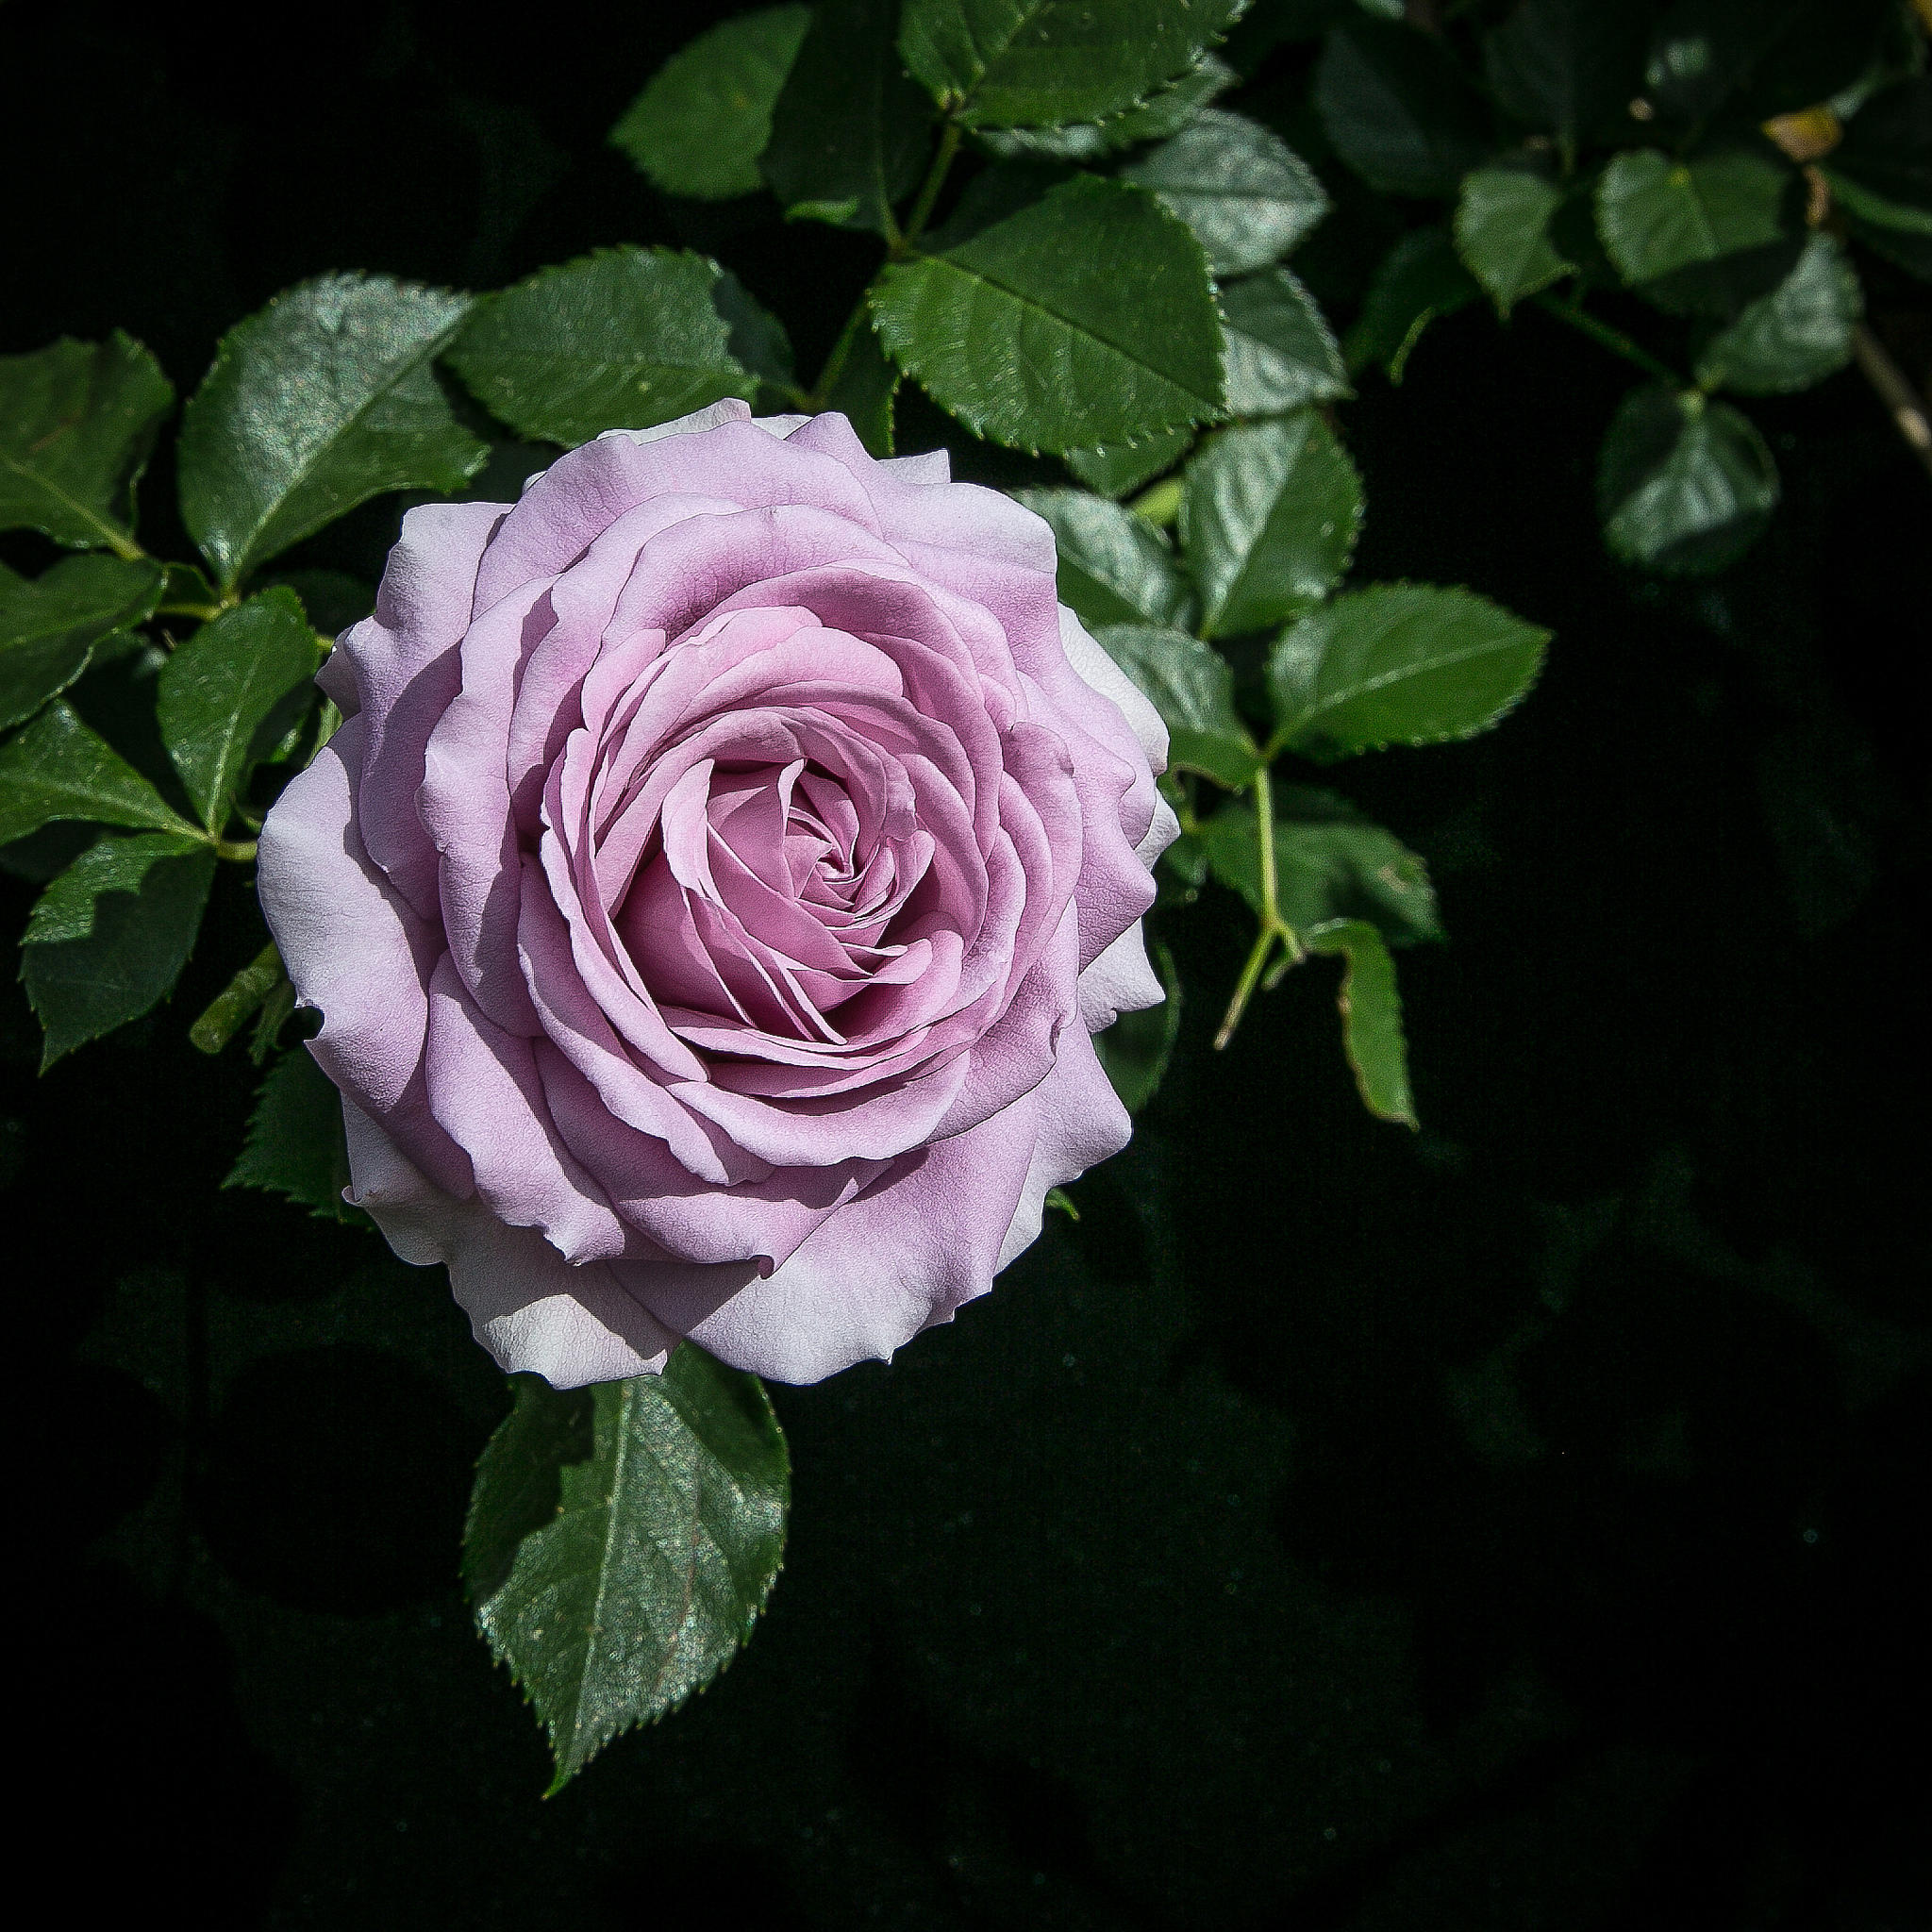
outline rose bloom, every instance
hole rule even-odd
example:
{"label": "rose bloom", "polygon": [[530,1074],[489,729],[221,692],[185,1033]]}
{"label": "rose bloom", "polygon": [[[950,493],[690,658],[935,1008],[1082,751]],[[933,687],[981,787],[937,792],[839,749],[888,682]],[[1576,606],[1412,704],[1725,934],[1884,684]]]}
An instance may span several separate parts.
{"label": "rose bloom", "polygon": [[408,1262],[446,1262],[456,1295],[498,1362],[568,1388],[658,1370],[684,1336],[732,1365],[799,1383],[894,1349],[975,1295],[1039,1234],[1045,1194],[1125,1144],[1130,1129],[1089,1036],[1161,996],[1140,934],[1155,858],[1174,830],[1154,784],[1166,736],[1153,709],[1055,597],[1056,547],[1046,524],[996,491],[951,482],[945,454],[874,461],[840,414],[758,420],[733,401],[649,432],[613,432],[558,459],[515,503],[419,507],[406,516],[371,618],[344,634],[320,678],[346,722],[271,811],[259,841],[259,897],[301,1002],[324,1016],[309,1050],[342,1093],[355,1201]]}

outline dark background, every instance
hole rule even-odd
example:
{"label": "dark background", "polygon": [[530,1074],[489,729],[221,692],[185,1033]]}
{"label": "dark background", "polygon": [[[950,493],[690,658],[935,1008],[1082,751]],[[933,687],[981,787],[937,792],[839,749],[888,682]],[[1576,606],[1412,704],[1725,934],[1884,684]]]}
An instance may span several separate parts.
{"label": "dark background", "polygon": [[[1373,376],[1339,413],[1371,506],[1357,575],[1466,582],[1557,633],[1541,687],[1493,738],[1351,765],[1341,782],[1432,860],[1452,941],[1402,958],[1422,1134],[1370,1121],[1341,1062],[1327,968],[1296,973],[1218,1058],[1207,1043],[1247,938],[1231,896],[1160,914],[1190,994],[1177,1062],[1129,1153],[1074,1190],[1079,1208],[952,1327],[815,1389],[774,1391],[796,1464],[787,1569],[751,1648],[689,1709],[611,1749],[554,1801],[537,1727],[469,1627],[454,1560],[470,1466],[505,1400],[439,1280],[271,1199],[216,1191],[241,1140],[253,1070],[189,1049],[186,1024],[260,939],[244,879],[227,867],[200,952],[171,1007],[36,1079],[37,1029],[10,984],[0,1026],[17,1451],[14,1730],[30,1840],[58,1840],[63,1909],[77,1922],[165,1900],[210,1925],[1172,1927],[1807,1927],[1893,1932],[1932,1924],[1924,1855],[1926,1405],[1922,1036],[1927,485],[1855,372],[1754,410],[1787,478],[1772,535],[1719,581],[1662,588],[1607,562],[1590,503],[1594,448],[1627,372],[1534,312],[1506,331],[1473,309],[1432,331],[1398,391]],[[4,351],[125,325],[190,389],[225,326],[305,275],[351,266],[484,288],[601,243],[656,239],[716,251],[787,321],[811,371],[871,268],[875,244],[747,205],[668,207],[602,139],[641,80],[709,11],[552,2],[509,24],[447,4],[262,11],[8,8]],[[1342,208],[1295,263],[1345,321],[1365,263],[1405,215],[1336,182]],[[373,506],[289,560],[376,574],[394,503]],[[1874,323],[1923,377],[1925,325],[1909,284],[1874,271]],[[1301,47],[1273,56],[1246,100],[1304,145]],[[145,492],[148,541],[178,557],[163,453]],[[1008,482],[1028,467],[954,438],[963,473]],[[902,447],[949,433],[916,401],[902,411]],[[9,935],[34,890],[4,880]]]}

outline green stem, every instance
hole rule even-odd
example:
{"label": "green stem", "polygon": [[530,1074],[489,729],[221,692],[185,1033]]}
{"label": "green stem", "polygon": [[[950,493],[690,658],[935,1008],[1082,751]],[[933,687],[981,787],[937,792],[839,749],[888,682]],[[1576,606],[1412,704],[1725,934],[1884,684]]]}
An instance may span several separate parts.
{"label": "green stem", "polygon": [[806,413],[815,414],[825,408],[831,391],[841,375],[862,330],[871,327],[869,306],[863,292],[834,345],[812,391],[801,399],[801,407]]}
{"label": "green stem", "polygon": [[958,122],[949,120],[944,125],[936,153],[902,231],[891,243],[889,254],[895,260],[910,250],[924,233],[961,143],[962,131]]}
{"label": "green stem", "polygon": [[212,841],[218,858],[240,863],[245,863],[255,859],[258,854],[258,845],[256,841],[230,841],[218,839]]}
{"label": "green stem", "polygon": [[1263,900],[1262,916],[1264,926],[1272,932],[1280,926],[1272,801],[1272,776],[1264,764],[1257,773],[1254,783]]}
{"label": "green stem", "polygon": [[1229,1042],[1260,977],[1277,936],[1273,928],[1264,925],[1257,937],[1213,1043],[1215,1050],[1224,1050]]}
{"label": "green stem", "polygon": [[211,1055],[220,1053],[246,1019],[259,1008],[284,980],[284,967],[273,941],[246,966],[241,970],[190,1028],[190,1041],[201,1052]]}
{"label": "green stem", "polygon": [[1547,293],[1539,293],[1530,298],[1535,305],[1593,340],[1603,347],[1675,390],[1687,388],[1684,378],[1624,333],[1586,311],[1578,298],[1567,302]]}
{"label": "green stem", "polygon": [[223,614],[223,607],[195,604],[165,604],[158,607],[156,612],[157,617],[186,617],[200,623],[208,623]]}
{"label": "green stem", "polygon": [[1262,975],[1276,941],[1283,946],[1283,957],[1265,982],[1271,991],[1286,972],[1307,957],[1299,937],[1280,915],[1274,840],[1271,774],[1265,765],[1257,771],[1254,783],[1262,899],[1260,927],[1213,1043],[1217,1051],[1227,1046]]}

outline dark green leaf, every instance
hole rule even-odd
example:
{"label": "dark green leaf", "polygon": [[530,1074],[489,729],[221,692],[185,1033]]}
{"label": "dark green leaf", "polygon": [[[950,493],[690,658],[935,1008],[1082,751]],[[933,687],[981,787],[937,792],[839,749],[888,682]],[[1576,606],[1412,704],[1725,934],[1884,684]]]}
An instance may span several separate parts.
{"label": "dark green leaf", "polygon": [[1017,499],[1052,525],[1058,553],[1058,597],[1090,627],[1119,624],[1187,625],[1192,599],[1165,539],[1145,519],[1104,498],[1073,490],[1027,490],[1014,492]]}
{"label": "dark green leaf", "polygon": [[824,396],[824,408],[845,414],[867,450],[877,458],[891,458],[894,447],[894,403],[901,374],[886,355],[874,329],[864,325],[858,331],[841,366]]}
{"label": "dark green leaf", "polygon": [[225,588],[232,588],[258,565],[376,494],[407,489],[454,491],[483,465],[488,448],[461,426],[437,378],[432,362],[470,312],[472,297],[375,275],[338,275],[308,281],[279,296],[224,338],[209,372],[185,410],[179,446],[182,519]]}
{"label": "dark green leaf", "polygon": [[1422,744],[1470,737],[1493,725],[1524,697],[1541,669],[1549,634],[1463,589],[1391,583],[1351,591],[1302,619],[1278,641],[1268,669],[1280,744],[1323,762],[1394,743]]}
{"label": "dark green leaf", "polygon": [[1567,153],[1591,135],[1616,136],[1630,125],[1626,105],[1639,92],[1643,67],[1644,8],[1595,0],[1524,0],[1507,22],[1484,37],[1485,66],[1493,91],[1506,111],[1527,125],[1551,131]]}
{"label": "dark green leaf", "polygon": [[1225,63],[1209,54],[1185,74],[1141,103],[1099,122],[1074,124],[1056,128],[1021,128],[983,131],[978,140],[990,152],[1007,158],[1032,156],[1054,160],[1091,161],[1150,141],[1164,139],[1177,132],[1199,110],[1240,78]]}
{"label": "dark green leaf", "polygon": [[1365,1107],[1376,1117],[1414,1127],[1418,1124],[1409,1083],[1401,1007],[1393,961],[1376,928],[1363,922],[1349,919],[1304,935],[1311,952],[1341,957],[1346,963],[1338,1001],[1342,1019],[1344,1049]]}
{"label": "dark green leaf", "polygon": [[1189,569],[1202,596],[1204,635],[1222,636],[1273,626],[1320,602],[1345,570],[1359,527],[1362,505],[1360,483],[1352,464],[1317,414],[1306,410],[1292,417],[1232,428],[1209,438],[1188,464],[1178,526]]}
{"label": "dark green leaf", "polygon": [[355,1224],[365,1218],[342,1199],[350,1177],[341,1094],[304,1046],[297,1046],[277,1060],[261,1085],[242,1152],[223,1186],[245,1186],[282,1193],[320,1216]]}
{"label": "dark green leaf", "polygon": [[1118,113],[1186,73],[1240,15],[1245,0],[1115,0],[1098,7],[1091,0],[905,0],[898,45],[914,75],[942,103],[962,103],[959,120],[973,127],[1056,127]]}
{"label": "dark green leaf", "polygon": [[1093,1042],[1104,1070],[1121,1101],[1130,1113],[1137,1113],[1152,1099],[1166,1071],[1179,1030],[1182,991],[1171,950],[1156,940],[1148,949],[1165,991],[1165,1000],[1156,1007],[1121,1015],[1112,1025],[1095,1036]]}
{"label": "dark green leaf", "polygon": [[1455,217],[1455,237],[1459,256],[1506,317],[1515,303],[1557,280],[1573,268],[1551,239],[1551,225],[1564,200],[1563,191],[1540,170],[1526,164],[1499,164],[1474,171],[1464,178]]}
{"label": "dark green leaf", "polygon": [[52,821],[78,821],[166,831],[198,837],[195,828],[172,810],[154,788],[81,721],[64,701],[57,700],[0,749],[0,846],[21,838]]}
{"label": "dark green leaf", "polygon": [[1350,395],[1341,354],[1324,317],[1303,285],[1286,268],[1276,268],[1226,285],[1221,294],[1225,335],[1224,362],[1228,414],[1238,418],[1285,413],[1310,404]]}
{"label": "dark green leaf", "polygon": [[1125,177],[1152,191],[1194,230],[1216,275],[1235,275],[1265,265],[1290,251],[1328,211],[1329,200],[1309,168],[1272,132],[1239,115],[1207,108],[1172,138],[1125,171]]}
{"label": "dark green leaf", "polygon": [[936,255],[887,266],[872,298],[880,334],[895,358],[944,407],[979,435],[1029,449],[1071,450],[1126,441],[1209,418],[1223,408],[1222,329],[1200,246],[1185,225],[1141,189],[1080,176]]}
{"label": "dark green leaf", "polygon": [[83,556],[60,560],[36,580],[27,580],[0,564],[0,727],[22,722],[82,674],[98,643],[151,616],[160,594],[162,568],[151,560],[126,561],[108,556]]}
{"label": "dark green leaf", "polygon": [[791,344],[783,324],[751,295],[734,273],[721,269],[711,290],[712,305],[727,325],[727,355],[761,384],[758,396],[746,395],[745,400],[768,413],[780,413],[799,400]]}
{"label": "dark green leaf", "polygon": [[197,631],[171,658],[158,678],[158,715],[164,741],[184,786],[209,832],[219,836],[247,774],[291,725],[284,702],[300,691],[305,701],[318,664],[317,641],[296,594],[284,586],[250,599]]}
{"label": "dark green leaf", "polygon": [[1674,312],[1728,313],[1787,272],[1785,208],[1794,173],[1757,152],[1731,149],[1680,163],[1654,148],[1619,153],[1605,169],[1597,192],[1597,226],[1607,252],[1621,275],[1657,304]]}
{"label": "dark green leaf", "polygon": [[1598,506],[1609,549],[1623,559],[1669,575],[1707,575],[1721,570],[1742,554],[1763,530],[1779,497],[1779,482],[1772,453],[1752,423],[1732,407],[1654,384],[1640,387],[1625,397],[1607,434],[1598,467]]}
{"label": "dark green leaf", "polygon": [[1098,492],[1112,498],[1123,497],[1169,468],[1186,452],[1193,439],[1193,429],[1186,427],[1153,434],[1137,442],[1065,452],[1064,460],[1075,475]]}
{"label": "dark green leaf", "polygon": [[[1441,939],[1435,897],[1424,861],[1384,828],[1367,820],[1332,793],[1290,786],[1277,792],[1274,837],[1279,916],[1299,934],[1338,920],[1356,919],[1374,924],[1391,946]],[[1199,834],[1216,878],[1241,893],[1258,917],[1264,907],[1258,835],[1253,811],[1226,806],[1203,824]]]}
{"label": "dark green leaf", "polygon": [[142,1016],[172,990],[193,945],[214,871],[215,854],[203,840],[173,833],[146,833],[102,841],[84,853],[48,887],[35,907],[23,943],[21,976],[45,1034],[42,1071],[76,1046]]}
{"label": "dark green leaf", "polygon": [[811,20],[811,10],[803,5],[781,5],[725,20],[687,43],[658,71],[611,131],[609,139],[666,192],[703,199],[723,199],[755,192],[763,184],[757,163],[771,135],[773,109]]}
{"label": "dark green leaf", "polygon": [[1706,342],[1696,364],[1697,380],[1705,388],[1727,388],[1747,393],[1776,393],[1807,388],[1840,368],[1851,358],[1854,330],[1863,312],[1859,282],[1834,238],[1816,232],[1807,242],[1796,267],[1776,290],[1747,306],[1737,319]]}
{"label": "dark green leaf", "polygon": [[891,42],[892,0],[822,0],[772,114],[772,133],[759,163],[765,179],[791,217],[815,219],[850,227],[894,233],[891,207],[917,183],[930,141],[931,108],[902,68]]}
{"label": "dark green leaf", "polygon": [[118,329],[101,345],[65,339],[32,354],[0,358],[0,528],[30,527],[71,548],[131,550],[135,488],[175,392],[149,352]]}
{"label": "dark green leaf", "polygon": [[1195,770],[1225,786],[1238,789],[1250,783],[1261,763],[1252,740],[1233,706],[1232,670],[1219,653],[1199,639],[1178,630],[1143,625],[1101,626],[1094,634],[1100,644],[1152,702],[1170,731],[1169,769]]}
{"label": "dark green leaf", "polygon": [[613,428],[648,428],[732,395],[749,396],[749,377],[729,348],[729,325],[713,299],[721,272],[713,262],[688,253],[627,246],[604,250],[546,270],[479,303],[446,358],[481,403],[521,436],[571,446]]}
{"label": "dark green leaf", "polygon": [[1485,158],[1491,141],[1480,103],[1433,40],[1404,26],[1357,16],[1331,31],[1317,69],[1314,100],[1328,136],[1340,157],[1373,188],[1385,192],[1416,195],[1452,195],[1462,175]]}
{"label": "dark green leaf", "polygon": [[1479,298],[1482,290],[1458,258],[1449,227],[1438,225],[1412,231],[1396,243],[1378,268],[1357,320],[1348,332],[1343,348],[1345,365],[1351,375],[1377,362],[1385,367],[1391,381],[1399,384],[1407,361],[1427,325],[1436,317],[1452,313]]}
{"label": "dark green leaf", "polygon": [[674,1351],[664,1373],[558,1394],[533,1377],[516,1377],[517,1404],[481,1457],[465,1535],[464,1570],[480,1629],[532,1702],[551,1737],[558,1789],[619,1731],[658,1718],[712,1679],[749,1637],[781,1566],[791,1474],[783,1437],[758,1379],[724,1367],[687,1341]]}

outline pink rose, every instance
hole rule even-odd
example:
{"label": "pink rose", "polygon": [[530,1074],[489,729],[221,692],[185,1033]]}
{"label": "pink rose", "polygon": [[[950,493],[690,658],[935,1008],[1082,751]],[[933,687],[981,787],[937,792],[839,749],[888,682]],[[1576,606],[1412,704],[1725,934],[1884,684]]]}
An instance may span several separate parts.
{"label": "pink rose", "polygon": [[480,503],[412,509],[387,566],[375,616],[345,634],[322,676],[347,722],[271,812],[260,840],[259,895],[301,1001],[325,1016],[310,1051],[342,1093],[356,1200],[409,1262],[447,1262],[455,1293],[497,1360],[566,1388],[658,1369],[686,1335],[730,1364],[797,1383],[891,1351],[975,1295],[1039,1234],[1045,1193],[1124,1145],[1130,1132],[1089,1035],[1161,996],[1140,939],[1153,859],[1174,829],[1153,784],[1166,737],[1152,708],[1056,600],[1054,541],[1043,522],[997,492],[951,482],[944,454],[875,462],[841,415],[754,421],[733,401],[648,433],[613,432],[563,457],[509,506]]}

